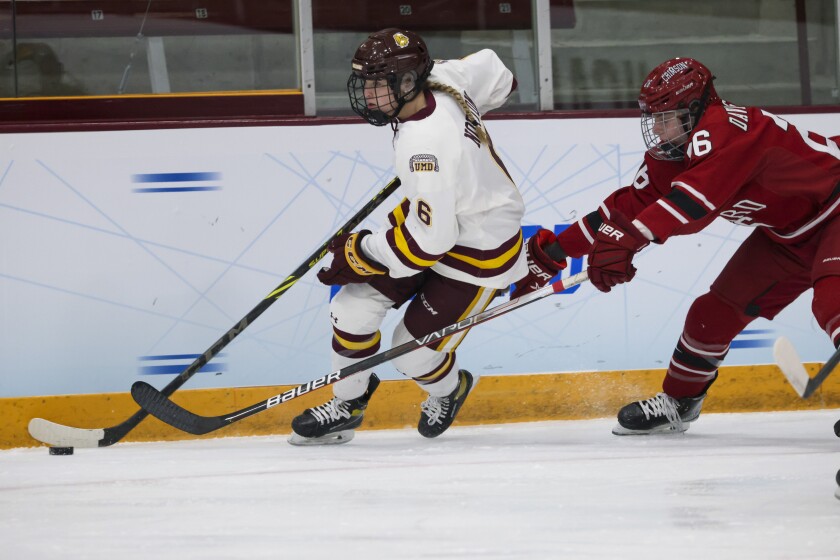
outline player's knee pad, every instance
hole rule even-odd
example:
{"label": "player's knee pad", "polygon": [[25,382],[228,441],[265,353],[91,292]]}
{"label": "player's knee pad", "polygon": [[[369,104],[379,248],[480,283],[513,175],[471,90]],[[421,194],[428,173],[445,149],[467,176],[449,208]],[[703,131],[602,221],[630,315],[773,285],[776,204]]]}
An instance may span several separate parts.
{"label": "player's knee pad", "polygon": [[378,330],[388,311],[393,304],[391,300],[366,284],[348,284],[339,290],[330,303],[330,319],[332,327],[346,333],[357,335],[374,333]]}
{"label": "player's knee pad", "polygon": [[814,285],[814,295],[812,303],[812,310],[815,317],[820,325],[830,337],[835,347],[840,346],[840,277],[836,276],[829,276],[819,279]]}
{"label": "player's knee pad", "polygon": [[[403,374],[414,379],[421,385],[436,383],[456,367],[455,353],[447,353],[435,351],[425,347],[420,348],[391,360],[394,367]],[[416,338],[406,328],[402,319],[395,329],[393,337],[393,345],[398,346]]]}
{"label": "player's knee pad", "polygon": [[333,357],[332,362],[334,368],[340,368],[356,361],[373,355],[379,351],[381,338],[379,328],[388,310],[393,302],[375,290],[364,284],[349,284],[341,289],[330,303],[330,316],[333,333],[332,342]]}

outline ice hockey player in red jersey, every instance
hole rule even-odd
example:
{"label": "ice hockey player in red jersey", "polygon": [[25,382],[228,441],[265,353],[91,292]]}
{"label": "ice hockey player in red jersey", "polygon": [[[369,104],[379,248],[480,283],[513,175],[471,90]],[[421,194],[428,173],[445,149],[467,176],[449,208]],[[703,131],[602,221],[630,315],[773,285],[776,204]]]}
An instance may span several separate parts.
{"label": "ice hockey player in red jersey", "polygon": [[[339,237],[330,247],[333,262],[317,275],[322,284],[342,286],[330,304],[333,369],[343,368],[380,351],[380,326],[388,310],[408,303],[391,341],[396,346],[483,311],[496,295],[529,273],[521,230],[524,202],[492,145],[481,118],[484,113],[502,105],[516,86],[513,76],[492,50],[482,50],[460,60],[432,61],[424,42],[415,32],[388,28],[370,35],[355,52],[348,88],[352,109],[371,124],[392,126],[397,171],[405,198],[389,215],[389,226],[375,232],[365,230]],[[462,332],[393,360],[395,368],[415,381],[429,395],[422,405],[418,431],[425,437],[437,437],[449,427],[476,381],[471,373],[459,367],[455,351],[467,332]],[[350,440],[353,430],[361,424],[366,406],[380,381],[368,370],[334,384],[334,399],[307,410],[293,420],[293,444],[340,443]],[[553,275],[564,263],[555,264]]]}
{"label": "ice hockey player in red jersey", "polygon": [[[645,79],[639,96],[643,137],[648,149],[632,184],[615,191],[595,210],[564,231],[556,240],[540,244],[545,251],[561,250],[573,258],[587,254],[591,281],[603,293],[635,277],[634,255],[650,243],[661,244],[673,236],[697,233],[718,217],[755,229],[731,258],[708,291],[692,303],[664,379],[662,392],[648,399],[628,404],[618,412],[617,435],[684,431],[700,414],[702,403],[735,336],[757,317],[772,319],[808,288],[813,288],[812,314],[837,347],[840,343],[840,151],[837,140],[797,128],[777,116],[759,108],[739,106],[718,98],[709,69],[692,58],[676,58],[660,64]],[[519,294],[531,290],[522,285]]]}

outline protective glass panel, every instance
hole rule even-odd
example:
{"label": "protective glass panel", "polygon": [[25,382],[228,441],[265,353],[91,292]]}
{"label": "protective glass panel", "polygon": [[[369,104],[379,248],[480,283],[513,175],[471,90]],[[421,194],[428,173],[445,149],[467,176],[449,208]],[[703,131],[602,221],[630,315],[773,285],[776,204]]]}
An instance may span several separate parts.
{"label": "protective glass panel", "polygon": [[460,58],[485,48],[492,48],[517,77],[518,89],[511,97],[504,110],[536,110],[537,97],[532,25],[531,0],[478,1],[427,0],[421,1],[313,0],[314,56],[318,114],[351,115],[346,85],[350,72],[350,62],[356,49],[370,33],[389,27],[402,27],[421,34],[433,58],[440,59]]}
{"label": "protective glass panel", "polygon": [[257,2],[242,2],[235,0],[114,0],[36,1],[17,0],[13,25],[10,14],[10,2],[0,2],[4,19],[0,43],[5,61],[0,78],[0,97],[66,96],[229,91],[300,88],[293,20],[292,0],[261,0]]}
{"label": "protective glass panel", "polygon": [[669,58],[683,56],[697,58],[716,74],[716,89],[724,97],[739,104],[758,105],[800,105],[837,103],[837,46],[836,3],[817,0],[708,0],[701,2],[675,2],[671,0],[574,0],[574,28],[564,28],[555,21],[556,9],[552,8],[552,34],[554,100],[556,109],[600,109],[637,108],[636,99],[642,80],[653,67]]}

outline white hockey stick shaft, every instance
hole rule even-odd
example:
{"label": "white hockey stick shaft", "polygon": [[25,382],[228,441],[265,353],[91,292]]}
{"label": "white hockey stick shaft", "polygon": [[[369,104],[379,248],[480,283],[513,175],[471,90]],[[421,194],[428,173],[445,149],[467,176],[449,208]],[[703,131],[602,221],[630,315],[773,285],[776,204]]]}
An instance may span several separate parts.
{"label": "white hockey stick shaft", "polygon": [[773,348],[774,358],[780,369],[799,396],[803,398],[809,398],[837,366],[840,361],[840,349],[836,350],[815,376],[811,378],[808,374],[799,355],[790,340],[785,337],[779,337],[776,341]]}

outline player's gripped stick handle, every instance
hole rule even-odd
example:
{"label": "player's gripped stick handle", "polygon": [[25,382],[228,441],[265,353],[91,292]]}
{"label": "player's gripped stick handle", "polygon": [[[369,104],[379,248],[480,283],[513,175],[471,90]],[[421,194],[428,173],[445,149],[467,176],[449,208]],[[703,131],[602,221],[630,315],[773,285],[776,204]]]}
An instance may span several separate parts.
{"label": "player's gripped stick handle", "polygon": [[584,271],[564,280],[559,280],[524,296],[509,301],[438,330],[395,347],[255,404],[229,414],[213,417],[200,416],[183,408],[169,400],[166,395],[144,382],[138,381],[133,384],[131,393],[136,402],[144,409],[162,421],[188,433],[199,435],[214,431],[269,408],[296,398],[311,391],[331,384],[390,360],[497,317],[553,294],[558,293],[588,280],[588,272]]}
{"label": "player's gripped stick handle", "polygon": [[[395,177],[378,193],[313,253],[293,272],[242,319],[229,330],[167,385],[161,390],[161,394],[168,396],[172,394],[204,366],[262,314],[309,270],[317,264],[327,253],[329,243],[337,237],[352,230],[368,216],[401,185],[400,177]],[[59,425],[39,418],[33,419],[30,423],[30,434],[42,442],[57,446],[92,447],[107,447],[119,441],[149,414],[145,410],[141,409],[122,423],[112,427],[99,430],[88,430]]]}

